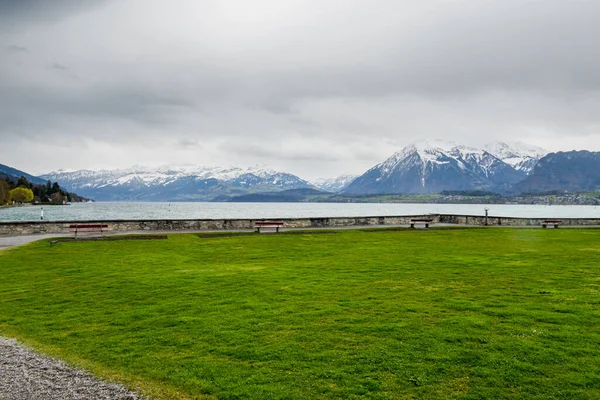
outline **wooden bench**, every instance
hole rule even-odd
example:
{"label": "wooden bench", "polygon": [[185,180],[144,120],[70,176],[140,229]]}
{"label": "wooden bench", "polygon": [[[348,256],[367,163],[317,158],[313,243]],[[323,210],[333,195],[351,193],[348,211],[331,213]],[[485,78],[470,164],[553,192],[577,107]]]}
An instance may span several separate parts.
{"label": "wooden bench", "polygon": [[415,224],[424,224],[426,229],[427,228],[428,228],[431,223],[433,223],[433,219],[411,219],[410,222],[410,226],[411,228],[415,228]]}
{"label": "wooden bench", "polygon": [[563,221],[559,220],[544,220],[542,223],[542,228],[547,228],[548,225],[553,225],[555,229],[559,227],[559,224]]}
{"label": "wooden bench", "polygon": [[107,230],[108,226],[107,224],[73,224],[69,226],[70,232],[74,233],[74,237],[77,238],[78,233],[99,233],[102,238],[102,233]]}
{"label": "wooden bench", "polygon": [[277,234],[279,232],[279,228],[282,228],[284,224],[282,221],[256,221],[254,225],[256,232],[260,233],[260,229],[263,228],[275,228]]}

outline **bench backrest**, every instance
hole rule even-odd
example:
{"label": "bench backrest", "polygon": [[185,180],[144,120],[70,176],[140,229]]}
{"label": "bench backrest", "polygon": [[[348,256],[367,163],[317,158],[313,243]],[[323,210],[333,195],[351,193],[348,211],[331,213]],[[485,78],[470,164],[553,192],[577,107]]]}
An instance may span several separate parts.
{"label": "bench backrest", "polygon": [[108,228],[108,225],[106,224],[74,224],[69,226],[70,229],[99,229]]}

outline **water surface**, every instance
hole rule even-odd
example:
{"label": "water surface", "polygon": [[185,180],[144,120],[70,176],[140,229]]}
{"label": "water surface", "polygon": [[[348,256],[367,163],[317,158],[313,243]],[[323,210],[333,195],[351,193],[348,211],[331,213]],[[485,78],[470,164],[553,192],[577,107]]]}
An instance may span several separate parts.
{"label": "water surface", "polygon": [[[193,202],[184,203],[112,202],[97,202],[95,203],[77,203],[67,206],[44,206],[44,219],[54,221],[97,220],[197,219],[260,219],[326,217],[396,216],[435,213],[466,215],[484,215],[487,207],[491,216],[545,218],[600,218],[600,208],[596,206],[520,205],[426,204],[353,203],[215,203]],[[0,221],[35,221],[40,220],[41,205],[0,209]]]}

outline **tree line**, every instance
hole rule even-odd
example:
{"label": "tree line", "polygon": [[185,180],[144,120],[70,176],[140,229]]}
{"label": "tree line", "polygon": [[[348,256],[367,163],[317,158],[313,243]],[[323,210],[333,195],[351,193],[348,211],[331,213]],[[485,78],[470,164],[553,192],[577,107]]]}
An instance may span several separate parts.
{"label": "tree line", "polygon": [[87,199],[76,194],[67,191],[61,188],[57,182],[52,183],[49,179],[45,184],[34,184],[30,182],[23,176],[16,181],[9,179],[0,180],[0,205],[13,204],[11,203],[21,204],[34,202],[44,204],[63,204],[66,202],[77,202],[86,201]]}

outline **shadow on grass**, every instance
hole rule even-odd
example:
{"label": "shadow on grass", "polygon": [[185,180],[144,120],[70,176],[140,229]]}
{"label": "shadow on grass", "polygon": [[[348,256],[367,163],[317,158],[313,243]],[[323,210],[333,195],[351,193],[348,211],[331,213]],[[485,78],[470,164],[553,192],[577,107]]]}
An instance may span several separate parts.
{"label": "shadow on grass", "polygon": [[316,229],[298,229],[282,231],[278,233],[274,232],[264,232],[260,233],[256,232],[209,232],[196,234],[198,238],[211,238],[234,237],[269,235],[304,235],[327,234],[336,234],[349,231],[353,231],[371,233],[379,233],[399,231],[405,232],[410,231],[439,231],[454,230],[477,229],[475,228],[483,229],[487,227],[457,226],[444,226],[424,228],[413,228],[402,226],[395,226],[391,227],[373,227],[349,229],[326,228]]}
{"label": "shadow on grass", "polygon": [[412,228],[405,226],[392,226],[394,227],[371,228],[364,228],[356,229],[357,231],[370,233],[379,232],[389,232],[400,231],[404,232],[409,231],[445,231],[449,230],[484,229],[489,227],[481,226],[431,226],[428,228]]}
{"label": "shadow on grass", "polygon": [[290,235],[303,235],[326,234],[335,234],[339,231],[329,230],[294,230],[292,231],[270,232],[264,232],[260,233],[256,232],[226,232],[204,233],[197,234],[196,236],[203,239],[210,238],[236,237],[251,236],[256,236],[254,237],[262,236],[281,235],[285,236]]}
{"label": "shadow on grass", "polygon": [[101,241],[113,241],[136,240],[164,240],[168,239],[167,235],[125,235],[121,236],[114,236],[94,237],[72,238],[60,238],[48,241],[52,245],[59,243],[76,243],[80,242]]}

